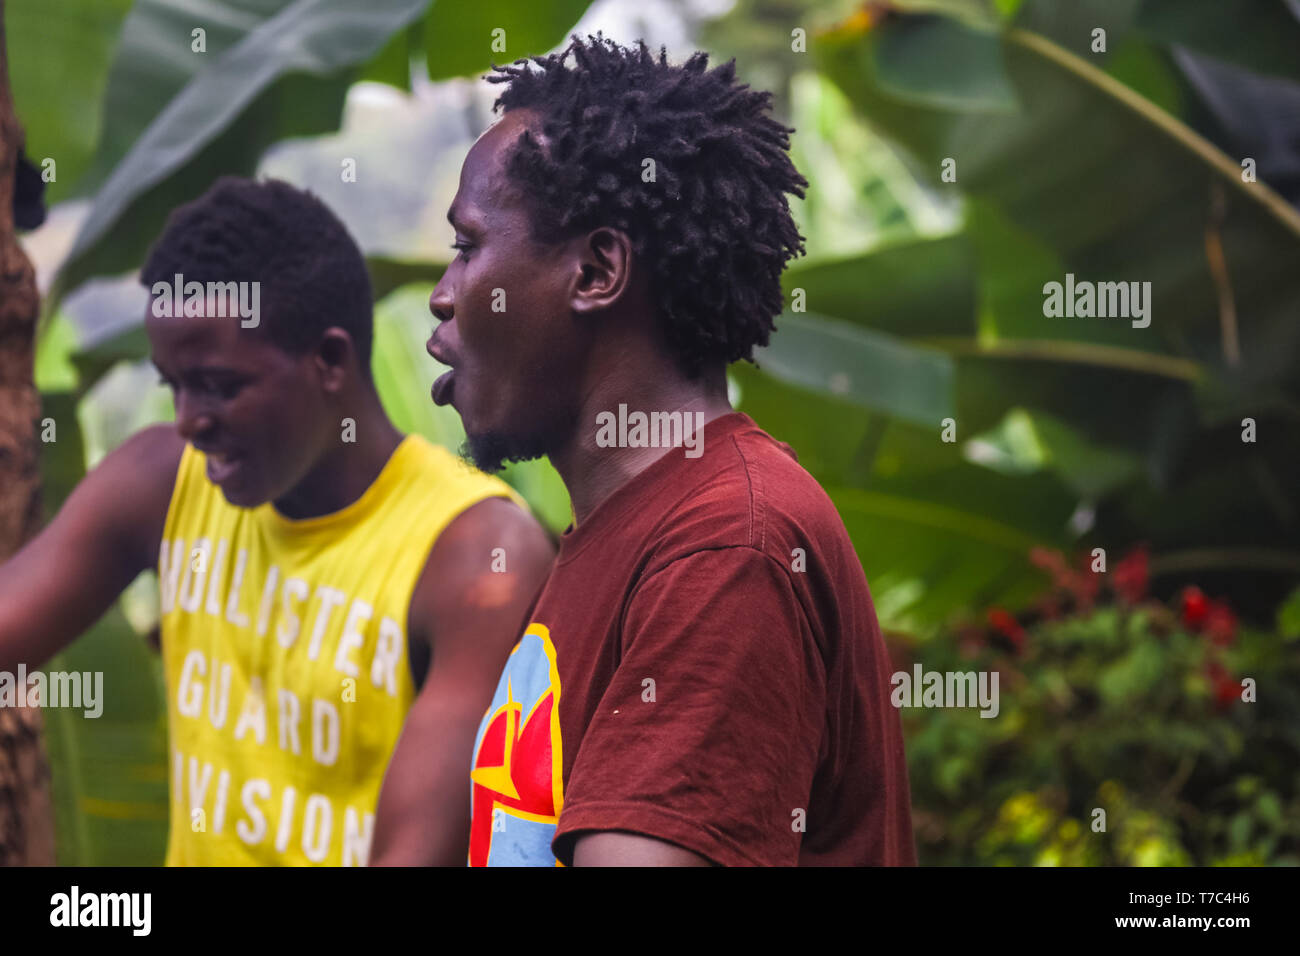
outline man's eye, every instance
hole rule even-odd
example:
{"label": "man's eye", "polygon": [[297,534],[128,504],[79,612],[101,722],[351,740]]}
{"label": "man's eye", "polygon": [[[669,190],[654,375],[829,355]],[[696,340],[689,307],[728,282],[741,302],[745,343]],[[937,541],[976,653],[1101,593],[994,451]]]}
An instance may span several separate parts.
{"label": "man's eye", "polygon": [[216,397],[222,400],[230,400],[238,394],[242,387],[242,383],[232,380],[197,379],[194,383],[193,387],[196,392]]}
{"label": "man's eye", "polygon": [[473,248],[471,244],[462,242],[452,243],[451,248],[459,252],[458,258],[464,261],[468,261],[468,251]]}

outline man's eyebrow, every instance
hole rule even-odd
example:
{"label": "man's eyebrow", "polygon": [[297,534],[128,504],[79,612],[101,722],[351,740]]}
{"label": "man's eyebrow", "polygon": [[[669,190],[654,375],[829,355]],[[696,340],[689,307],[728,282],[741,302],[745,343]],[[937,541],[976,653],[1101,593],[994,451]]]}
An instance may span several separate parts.
{"label": "man's eyebrow", "polygon": [[446,219],[455,228],[465,228],[474,229],[479,227],[478,221],[471,217],[466,217],[464,209],[454,204],[448,209]]}
{"label": "man's eyebrow", "polygon": [[[237,369],[225,366],[215,365],[198,365],[182,369],[180,373],[181,377],[200,376],[204,375],[217,376],[240,376],[245,374]],[[166,373],[157,364],[151,360],[151,364],[160,374],[166,377]]]}

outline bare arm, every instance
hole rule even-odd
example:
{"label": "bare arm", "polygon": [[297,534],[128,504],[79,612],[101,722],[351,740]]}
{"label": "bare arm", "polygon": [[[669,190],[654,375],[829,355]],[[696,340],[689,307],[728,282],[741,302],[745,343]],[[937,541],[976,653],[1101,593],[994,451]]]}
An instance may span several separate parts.
{"label": "bare arm", "polygon": [[574,845],[574,866],[710,866],[711,861],[693,852],[664,841],[639,834],[619,831],[601,831],[579,834]]}
{"label": "bare arm", "polygon": [[155,563],[184,441],[172,425],[157,425],[139,432],[111,453],[78,484],[51,523],[0,567],[0,670],[13,671],[18,663],[37,668],[90,627],[140,572]]}
{"label": "bare arm", "polygon": [[[474,738],[509,654],[520,636],[528,606],[548,573],[554,556],[553,546],[535,520],[505,498],[481,501],[454,520],[435,543],[412,603],[412,640],[427,621],[432,633],[432,656],[426,680],[408,715],[386,775],[377,809],[370,865],[466,865],[470,822],[469,776]],[[506,572],[492,571],[492,555],[495,548],[505,549]]]}

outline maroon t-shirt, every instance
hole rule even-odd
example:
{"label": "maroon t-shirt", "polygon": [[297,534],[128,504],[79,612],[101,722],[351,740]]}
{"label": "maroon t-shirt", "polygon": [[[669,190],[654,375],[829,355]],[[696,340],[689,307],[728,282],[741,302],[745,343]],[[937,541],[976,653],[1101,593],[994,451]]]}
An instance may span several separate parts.
{"label": "maroon t-shirt", "polygon": [[907,776],[898,711],[890,705],[890,667],[861,565],[832,503],[787,446],[772,439],[743,414],[732,413],[707,424],[700,458],[674,448],[603,501],[584,522],[564,535],[555,567],[538,598],[477,736],[472,777],[473,819],[469,862],[473,865],[570,865],[575,835],[582,831],[625,830],[666,840],[725,865],[915,864]]}

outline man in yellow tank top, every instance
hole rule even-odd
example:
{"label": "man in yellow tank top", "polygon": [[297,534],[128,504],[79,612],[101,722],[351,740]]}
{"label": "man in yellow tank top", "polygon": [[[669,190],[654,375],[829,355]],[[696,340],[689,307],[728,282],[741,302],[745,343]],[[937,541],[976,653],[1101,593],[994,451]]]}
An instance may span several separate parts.
{"label": "man in yellow tank top", "polygon": [[371,291],[363,257],[341,223],[318,200],[285,184],[228,178],[174,213],[140,275],[152,295],[145,322],[155,366],[175,394],[175,425],[149,427],[125,442],[82,481],[49,527],[0,568],[0,670],[34,669],[91,625],[141,571],[157,563],[169,723],[170,865],[363,865],[368,863],[463,863],[468,845],[469,803],[463,784],[476,726],[553,555],[551,542],[511,489],[419,437],[400,435],[382,409],[370,375]]}

